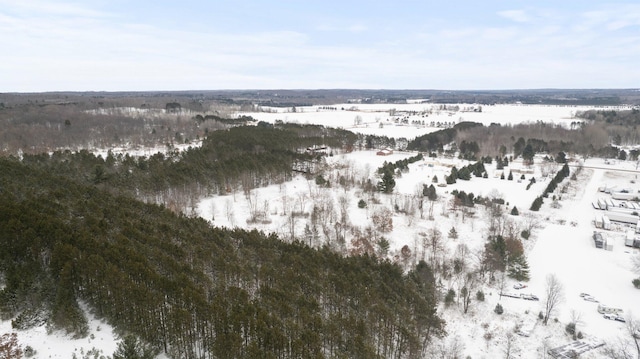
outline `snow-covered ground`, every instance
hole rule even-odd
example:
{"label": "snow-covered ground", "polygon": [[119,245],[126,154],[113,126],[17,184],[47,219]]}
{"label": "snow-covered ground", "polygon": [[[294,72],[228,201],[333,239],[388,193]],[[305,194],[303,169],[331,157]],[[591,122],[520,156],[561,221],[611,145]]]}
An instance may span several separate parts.
{"label": "snow-covered ground", "polygon": [[[494,123],[503,125],[540,122],[559,124],[569,127],[571,122],[582,121],[574,115],[580,111],[585,111],[594,108],[585,106],[522,105],[512,104],[489,105],[467,104],[449,105],[425,103],[413,103],[409,104],[339,104],[327,106],[296,107],[294,113],[292,108],[262,107],[260,112],[241,113],[238,115],[248,115],[258,120],[273,123],[278,120],[303,124],[318,124],[326,126],[343,128],[357,133],[383,135],[397,138],[404,137],[410,139],[438,130],[443,127],[465,121],[478,122],[487,126]],[[600,108],[619,110],[632,108],[627,106],[609,106]]]}
{"label": "snow-covered ground", "polygon": [[[540,195],[551,179],[542,179],[538,168],[532,175],[526,173],[524,182],[517,173],[511,182],[495,176],[495,163],[489,171],[489,178],[474,178],[436,189],[441,198],[434,210],[435,220],[421,219],[417,213],[411,216],[395,213],[393,217],[393,231],[384,236],[390,241],[391,258],[406,244],[420,257],[419,234],[435,227],[446,237],[450,228],[456,227],[458,239],[448,241],[449,255],[453,253],[458,244],[465,243],[473,252],[483,246],[486,239],[487,223],[480,210],[474,217],[463,219],[461,214],[449,212],[450,192],[455,189],[482,196],[504,198],[507,202],[503,210],[507,213],[516,205],[521,216],[513,217],[513,221],[526,221],[527,215],[538,219],[539,225],[530,239],[524,241],[531,277],[526,289],[512,290],[513,280],[508,281],[508,291],[536,294],[541,301],[531,301],[499,296],[498,283],[481,286],[486,298],[484,302],[474,301],[468,314],[461,314],[461,305],[441,309],[451,340],[457,336],[464,338],[464,354],[476,358],[493,358],[503,356],[508,337],[515,332],[516,326],[528,321],[536,325],[529,337],[514,335],[509,339],[520,358],[538,358],[550,348],[571,342],[564,329],[572,315],[579,315],[578,330],[611,344],[624,334],[624,324],[603,318],[596,310],[598,303],[583,300],[579,293],[588,293],[602,303],[623,309],[626,315],[640,315],[640,291],[632,287],[631,255],[640,255],[637,250],[624,246],[625,226],[617,226],[604,233],[613,247],[611,251],[595,248],[592,238],[595,213],[592,202],[607,195],[598,191],[598,187],[606,185],[631,186],[637,175],[634,162],[621,162],[607,166],[602,159],[588,159],[577,181],[565,180],[570,186],[559,202],[561,208],[551,208],[551,198],[547,199],[539,213],[528,210],[535,197]],[[309,213],[314,201],[331,200],[339,213],[340,197],[348,198],[349,224],[364,227],[371,224],[371,214],[376,206],[391,208],[402,195],[412,195],[423,183],[430,184],[434,175],[442,182],[451,169],[445,165],[455,164],[460,168],[465,162],[452,159],[440,160],[443,164],[431,166],[432,158],[410,165],[410,171],[398,179],[395,193],[391,195],[375,195],[381,204],[362,209],[357,207],[358,199],[369,199],[358,189],[345,190],[336,185],[330,189],[318,188],[313,180],[298,176],[291,182],[250,191],[250,198],[266,216],[265,220],[248,224],[251,203],[244,194],[211,197],[201,201],[198,214],[220,226],[257,228],[266,232],[276,232],[284,239],[290,238],[292,224],[289,212],[294,211]],[[385,161],[393,161],[415,155],[411,153],[399,153],[386,157],[376,156],[372,150],[336,156],[330,159],[331,164],[348,164],[337,171],[375,178],[374,171]],[[564,299],[546,327],[537,322],[537,314],[543,310],[547,274],[554,274],[564,286]],[[296,217],[293,231],[296,238],[304,238],[304,227],[310,223],[309,216]],[[505,314],[498,316],[492,311],[498,302],[504,307]],[[525,190],[531,175],[537,178],[537,183]],[[599,352],[593,351],[582,356],[597,358]],[[507,168],[516,169],[521,165],[515,161]],[[623,167],[630,172],[619,172]]]}
{"label": "snow-covered ground", "polygon": [[32,348],[31,353],[35,353],[31,358],[60,358],[69,359],[75,357],[79,359],[86,357],[93,359],[95,354],[99,355],[96,358],[111,356],[116,349],[119,341],[111,326],[103,322],[88,314],[89,335],[85,338],[79,339],[74,339],[62,332],[58,331],[48,333],[45,326],[37,327],[32,329],[21,331],[14,331],[11,326],[11,321],[4,321],[0,322],[0,333],[8,333],[15,332],[18,336],[18,341],[23,351],[28,347]]}
{"label": "snow-covered ground", "polygon": [[[520,211],[520,216],[508,216],[517,224],[537,220],[538,227],[524,245],[532,276],[527,288],[517,291],[511,288],[516,281],[508,280],[508,291],[536,294],[540,302],[499,296],[498,283],[486,283],[479,287],[485,294],[485,301],[473,301],[467,314],[462,314],[462,304],[438,308],[447,325],[448,336],[443,345],[450,347],[457,341],[465,358],[504,358],[506,349],[511,344],[511,356],[517,358],[542,358],[548,349],[571,342],[564,329],[572,315],[579,315],[578,330],[608,343],[614,342],[623,334],[624,324],[603,318],[596,310],[598,304],[583,300],[578,294],[587,292],[602,303],[623,309],[625,314],[640,317],[640,291],[632,287],[631,257],[640,253],[624,246],[625,227],[617,225],[604,233],[613,250],[596,249],[591,238],[594,228],[593,220],[597,212],[590,203],[608,195],[597,190],[604,185],[638,190],[636,163],[628,161],[608,163],[601,159],[589,159],[582,162],[584,167],[576,180],[564,179],[569,186],[559,202],[559,208],[551,208],[551,198],[547,199],[538,213],[527,210],[535,198],[541,194],[551,178],[542,175],[554,169],[537,158],[531,170],[515,160],[504,171],[505,178],[513,170],[514,180],[501,179],[495,164],[487,166],[489,178],[474,178],[436,189],[440,198],[433,208],[433,220],[427,219],[427,207],[421,217],[418,210],[411,215],[394,212],[394,205],[407,203],[424,184],[430,185],[435,175],[442,184],[452,165],[462,168],[467,162],[451,158],[427,158],[410,165],[410,170],[399,178],[394,193],[389,195],[364,193],[358,186],[347,188],[338,184],[341,177],[358,181],[369,178],[377,182],[375,171],[383,163],[411,157],[416,153],[396,152],[389,156],[377,156],[375,151],[359,151],[327,158],[326,178],[332,187],[319,187],[314,179],[297,175],[291,182],[252,190],[246,194],[240,189],[237,193],[201,199],[196,214],[218,226],[251,228],[278,233],[285,241],[293,236],[304,239],[313,204],[331,207],[337,218],[344,211],[352,227],[364,228],[371,224],[372,214],[379,208],[392,209],[393,230],[383,235],[390,241],[389,257],[393,259],[406,244],[413,252],[413,262],[424,255],[419,243],[424,233],[437,227],[445,239],[449,255],[463,242],[472,253],[484,245],[488,227],[485,213],[477,207],[473,216],[450,210],[451,192],[456,189],[479,196],[505,199],[504,213],[509,213],[514,206]],[[439,112],[434,104],[390,105],[355,105],[358,109],[347,110],[354,104],[334,105],[337,110],[299,108],[294,112],[258,112],[249,114],[259,120],[271,122],[278,120],[341,127],[354,131],[409,139],[439,128],[417,123],[418,117],[410,117],[408,125],[396,124],[390,108],[395,108],[395,115],[402,111],[425,111],[424,123],[475,121],[484,123],[557,122],[569,123],[576,120],[572,114],[589,108],[574,107],[507,105],[482,106],[482,112]],[[58,333],[48,336],[43,328],[18,333],[20,343],[37,349],[37,358],[69,358],[74,353],[86,352],[94,347],[103,350],[104,355],[111,355],[116,347],[116,339],[109,326],[92,319],[90,327],[93,337],[73,341]],[[547,327],[538,322],[537,315],[543,308],[546,277],[553,273],[564,286],[564,299]],[[515,335],[515,327],[520,324],[533,328],[529,337]],[[598,358],[600,354],[595,350],[583,354],[581,358]],[[493,310],[498,302],[504,307],[504,315],[496,315]],[[458,234],[458,239],[449,239],[447,234],[454,226]],[[3,322],[0,327],[2,333],[11,331],[10,322]],[[536,177],[536,183],[526,190],[531,176]],[[358,208],[360,198],[368,203],[367,208]],[[258,214],[259,221],[249,221],[252,214]],[[456,283],[444,282],[445,289]],[[520,181],[521,172],[525,173],[525,180]],[[355,125],[357,115],[362,121]]]}

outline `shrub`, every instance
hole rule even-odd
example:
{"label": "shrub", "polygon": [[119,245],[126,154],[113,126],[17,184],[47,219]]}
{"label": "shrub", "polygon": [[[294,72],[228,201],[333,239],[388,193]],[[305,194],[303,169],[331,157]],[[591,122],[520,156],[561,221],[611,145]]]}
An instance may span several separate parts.
{"label": "shrub", "polygon": [[574,336],[576,332],[575,331],[575,323],[570,323],[566,325],[565,330],[569,335]]}
{"label": "shrub", "polygon": [[504,311],[502,305],[498,303],[495,308],[494,311],[495,313],[499,315],[503,314]]}
{"label": "shrub", "polygon": [[480,289],[478,292],[477,290],[476,296],[476,300],[480,301],[484,301],[485,300],[485,296],[483,292]]}
{"label": "shrub", "polygon": [[366,202],[362,199],[360,199],[358,203],[358,208],[365,208],[367,206]]}
{"label": "shrub", "polygon": [[452,227],[449,232],[448,235],[449,238],[453,239],[457,239],[458,238],[457,229],[456,231],[455,227]]}
{"label": "shrub", "polygon": [[521,237],[525,239],[529,239],[530,235],[530,231],[525,229],[521,233]]}
{"label": "shrub", "polygon": [[542,320],[544,319],[544,315],[542,311],[540,311],[538,315],[538,319]]}
{"label": "shrub", "polygon": [[637,278],[632,281],[632,282],[635,288],[640,289],[640,278]]}
{"label": "shrub", "polygon": [[444,299],[445,304],[447,307],[450,306],[453,302],[455,298],[455,292],[453,289],[449,289],[445,297],[445,301]]}
{"label": "shrub", "polygon": [[326,185],[327,182],[322,175],[318,175],[315,180],[316,184],[320,186],[322,186]]}
{"label": "shrub", "polygon": [[31,347],[32,346],[27,345],[24,350],[23,353],[26,358],[30,358],[34,356],[34,355],[38,352]]}

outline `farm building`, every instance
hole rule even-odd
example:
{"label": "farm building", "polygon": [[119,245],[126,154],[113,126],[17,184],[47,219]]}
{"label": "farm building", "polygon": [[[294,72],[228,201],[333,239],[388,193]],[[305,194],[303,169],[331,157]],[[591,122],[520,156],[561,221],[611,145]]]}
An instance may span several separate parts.
{"label": "farm building", "polygon": [[612,192],[611,195],[612,198],[618,200],[637,200],[640,198],[640,194],[631,192],[630,191],[628,192]]}
{"label": "farm building", "polygon": [[625,246],[637,248],[640,248],[640,238],[636,238],[636,233],[633,231],[627,231],[626,235],[625,236]]}
{"label": "farm building", "polygon": [[376,151],[376,155],[381,156],[386,156],[391,155],[393,154],[393,150],[389,148],[384,148],[386,149],[382,149],[377,152]]}
{"label": "farm building", "polygon": [[602,224],[603,222],[602,228],[606,230],[612,229],[611,228],[611,222],[608,216],[607,215],[603,215],[602,218]]}
{"label": "farm building", "polygon": [[[630,213],[626,213],[618,211],[614,211],[608,210],[604,216],[603,221],[605,222],[609,221],[618,222],[634,225],[638,226],[637,225],[640,218],[636,215]],[[611,228],[602,227],[606,229],[610,229]]]}
{"label": "farm building", "polygon": [[600,213],[596,214],[594,222],[596,228],[603,228],[603,217]]}

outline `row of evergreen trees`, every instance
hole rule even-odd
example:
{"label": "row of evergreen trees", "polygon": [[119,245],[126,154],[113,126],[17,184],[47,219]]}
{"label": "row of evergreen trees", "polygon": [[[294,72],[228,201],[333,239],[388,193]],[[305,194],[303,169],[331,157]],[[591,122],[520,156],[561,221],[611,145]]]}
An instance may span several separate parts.
{"label": "row of evergreen trees", "polygon": [[549,183],[545,189],[542,195],[535,198],[529,210],[538,211],[543,203],[543,198],[549,197],[548,194],[554,192],[558,184],[562,182],[565,178],[569,176],[570,172],[567,162],[562,167],[560,171],[558,171],[554,177]]}

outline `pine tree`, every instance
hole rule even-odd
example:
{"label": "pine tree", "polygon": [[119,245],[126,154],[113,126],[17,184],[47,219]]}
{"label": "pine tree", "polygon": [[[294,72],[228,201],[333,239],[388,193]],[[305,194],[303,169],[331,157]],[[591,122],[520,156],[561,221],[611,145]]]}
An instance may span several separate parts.
{"label": "pine tree", "polygon": [[378,187],[379,191],[386,193],[392,193],[394,188],[396,184],[394,179],[393,176],[393,172],[389,170],[385,170],[382,176],[382,180],[378,183]]}
{"label": "pine tree", "polygon": [[518,214],[519,216],[519,212],[516,206],[515,205],[511,211],[511,215],[517,216]]}
{"label": "pine tree", "polygon": [[119,343],[116,351],[113,355],[113,359],[153,359],[155,355],[153,351],[138,341],[136,337],[132,335],[128,335]]}
{"label": "pine tree", "polygon": [[519,281],[527,281],[530,279],[529,272],[529,266],[526,259],[523,254],[510,259],[509,271],[508,275],[512,278]]}
{"label": "pine tree", "polygon": [[445,297],[445,298],[444,302],[447,307],[451,305],[454,301],[456,294],[454,290],[453,289],[449,289]]}
{"label": "pine tree", "polygon": [[535,199],[530,208],[530,210],[535,211],[539,211],[540,208],[543,203],[543,199],[542,196],[540,196]]}

